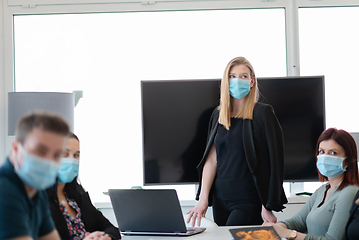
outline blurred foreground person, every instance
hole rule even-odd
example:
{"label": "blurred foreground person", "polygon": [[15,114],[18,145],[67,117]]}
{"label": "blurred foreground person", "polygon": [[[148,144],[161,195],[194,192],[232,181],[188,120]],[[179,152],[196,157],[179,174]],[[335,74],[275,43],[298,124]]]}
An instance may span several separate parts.
{"label": "blurred foreground person", "polygon": [[67,142],[67,137],[69,130],[68,124],[61,118],[57,116],[44,113],[35,113],[23,117],[18,123],[15,134],[15,138],[11,145],[11,151],[5,162],[0,168],[0,239],[22,239],[26,240],[37,239],[60,239],[59,235],[52,220],[48,204],[48,199],[45,189],[54,184],[60,164],[60,160],[64,148]]}

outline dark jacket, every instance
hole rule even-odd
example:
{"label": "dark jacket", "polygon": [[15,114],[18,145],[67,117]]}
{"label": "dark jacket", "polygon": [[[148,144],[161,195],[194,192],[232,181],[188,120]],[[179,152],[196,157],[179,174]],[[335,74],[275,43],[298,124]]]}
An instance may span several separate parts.
{"label": "dark jacket", "polygon": [[[256,103],[253,112],[253,119],[243,119],[243,140],[246,158],[262,203],[267,210],[281,211],[284,207],[283,204],[288,203],[282,186],[284,175],[284,146],[282,129],[274,113],[273,109],[270,105],[261,103]],[[202,176],[203,168],[207,158],[210,149],[214,141],[219,124],[219,110],[215,109],[211,117],[209,125],[209,130],[206,148],[202,159],[197,167],[199,176],[199,186],[196,198],[198,201],[201,188]],[[209,205],[212,206],[213,185],[209,197]]]}
{"label": "dark jacket", "polygon": [[[359,197],[359,190],[358,192],[354,198],[354,202],[352,206],[350,210],[350,216],[346,226],[345,232],[342,240],[346,240],[353,239],[353,235],[351,238],[350,235],[348,233],[348,226],[351,224],[357,224],[356,228],[357,227],[359,227],[358,222],[358,220],[354,221],[353,222],[354,216],[357,220],[359,217],[359,213],[358,209],[359,205],[355,203],[355,202]],[[355,236],[354,238],[356,238]]]}
{"label": "dark jacket", "polygon": [[[85,192],[81,186],[77,183],[77,179],[75,177],[74,181],[65,185],[65,191],[68,197],[74,199],[81,211],[81,217],[84,223],[87,232],[102,231],[108,234],[113,240],[122,238],[120,237],[119,230],[115,227],[103,216],[101,212],[94,207],[87,192]],[[68,230],[66,220],[64,216],[60,209],[57,194],[57,183],[55,186],[47,190],[48,193],[51,213],[57,229],[59,233],[62,240],[70,239]]]}

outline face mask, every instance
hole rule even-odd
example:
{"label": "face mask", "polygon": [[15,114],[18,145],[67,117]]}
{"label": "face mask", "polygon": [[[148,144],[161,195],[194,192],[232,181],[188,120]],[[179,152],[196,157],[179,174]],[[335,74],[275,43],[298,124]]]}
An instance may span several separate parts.
{"label": "face mask", "polygon": [[343,168],[343,162],[345,158],[328,155],[318,155],[317,158],[317,164],[316,164],[319,171],[322,175],[327,177],[329,178],[333,178],[338,176],[345,171],[347,170]]}
{"label": "face mask", "polygon": [[15,171],[22,181],[28,185],[38,190],[43,190],[51,186],[55,183],[58,169],[60,165],[52,160],[43,158],[25,152],[25,156],[21,168],[15,163]]}
{"label": "face mask", "polygon": [[79,160],[78,160],[74,158],[61,158],[61,165],[59,170],[58,171],[58,181],[61,183],[68,183],[72,181],[78,175],[79,169]]}
{"label": "face mask", "polygon": [[237,78],[231,78],[229,81],[229,89],[231,96],[237,99],[240,99],[244,97],[249,93],[250,89],[250,81]]}

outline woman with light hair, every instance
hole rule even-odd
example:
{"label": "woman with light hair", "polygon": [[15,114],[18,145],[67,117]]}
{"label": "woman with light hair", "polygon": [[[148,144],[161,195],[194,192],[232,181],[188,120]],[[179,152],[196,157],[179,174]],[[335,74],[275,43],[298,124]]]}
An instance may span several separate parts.
{"label": "woman with light hair", "polygon": [[199,225],[207,210],[208,206],[213,206],[214,221],[220,226],[227,225],[257,225],[266,222],[276,222],[276,218],[271,211],[281,211],[287,200],[282,186],[284,171],[284,147],[282,130],[273,109],[270,105],[257,102],[259,94],[254,70],[250,62],[243,57],[238,57],[231,60],[226,67],[221,83],[220,105],[213,111],[209,125],[209,133],[206,148],[202,160],[198,166],[199,178],[199,187],[196,199],[199,200],[195,207],[188,212],[187,222],[191,221],[194,227],[196,220]]}

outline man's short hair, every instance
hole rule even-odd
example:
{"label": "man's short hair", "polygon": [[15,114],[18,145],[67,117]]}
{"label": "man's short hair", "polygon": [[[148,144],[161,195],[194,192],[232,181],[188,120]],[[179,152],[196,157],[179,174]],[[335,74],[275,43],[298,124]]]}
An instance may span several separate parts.
{"label": "man's short hair", "polygon": [[67,136],[69,133],[69,126],[65,120],[61,117],[57,115],[44,112],[36,112],[24,116],[20,119],[17,125],[15,132],[15,136],[16,140],[23,144],[27,136],[34,128],[38,128],[44,131],[52,132],[60,135]]}

